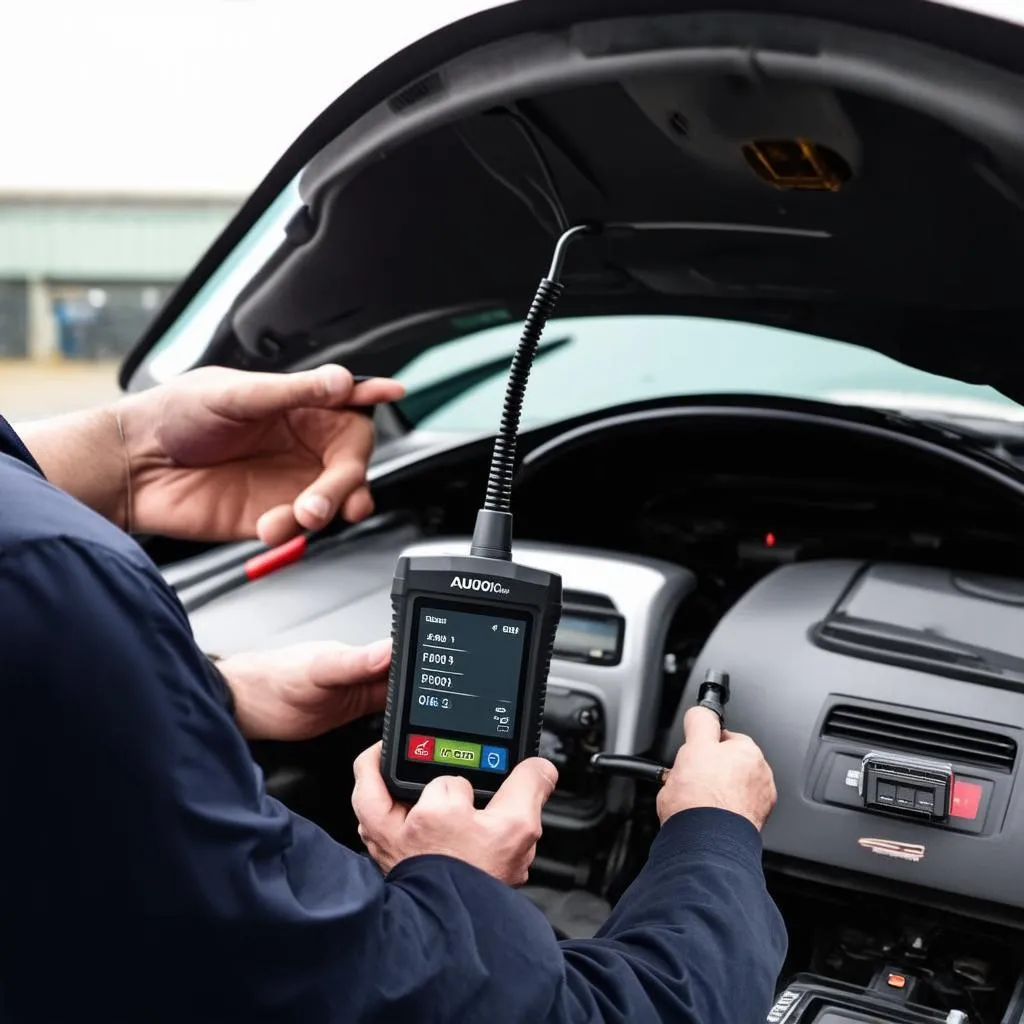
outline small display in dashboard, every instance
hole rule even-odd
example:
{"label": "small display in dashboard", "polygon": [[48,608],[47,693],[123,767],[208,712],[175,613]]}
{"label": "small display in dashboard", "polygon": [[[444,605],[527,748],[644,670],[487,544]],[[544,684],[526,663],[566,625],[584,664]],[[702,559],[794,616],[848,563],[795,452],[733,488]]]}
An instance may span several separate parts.
{"label": "small display in dashboard", "polygon": [[[482,763],[484,744],[461,739],[435,739],[434,732],[460,733],[475,737],[511,741],[515,731],[518,696],[528,621],[523,618],[426,606],[419,609],[408,722],[418,733],[408,739],[406,755],[409,759],[486,769],[490,766]],[[426,741],[433,742],[428,758]]]}
{"label": "small display in dashboard", "polygon": [[566,609],[562,614],[556,633],[554,648],[554,655],[563,659],[583,661],[600,664],[616,664],[620,660],[623,634],[623,621],[620,616],[582,613]]}

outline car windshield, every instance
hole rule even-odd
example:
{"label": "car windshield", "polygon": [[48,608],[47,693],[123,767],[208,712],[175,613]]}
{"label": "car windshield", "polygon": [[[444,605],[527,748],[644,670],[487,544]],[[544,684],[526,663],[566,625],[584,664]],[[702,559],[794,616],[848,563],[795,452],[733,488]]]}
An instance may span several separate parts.
{"label": "car windshield", "polygon": [[[911,368],[874,351],[848,344],[756,324],[693,317],[636,315],[553,319],[548,325],[531,376],[523,417],[523,426],[535,426],[632,401],[682,395],[735,393],[758,394],[882,407],[912,412],[1024,420],[1024,409],[988,386],[971,385]],[[519,338],[520,323],[509,322],[457,338],[423,352],[395,375],[407,387],[407,398],[398,406],[412,426],[439,431],[493,431],[500,413],[507,367]]]}

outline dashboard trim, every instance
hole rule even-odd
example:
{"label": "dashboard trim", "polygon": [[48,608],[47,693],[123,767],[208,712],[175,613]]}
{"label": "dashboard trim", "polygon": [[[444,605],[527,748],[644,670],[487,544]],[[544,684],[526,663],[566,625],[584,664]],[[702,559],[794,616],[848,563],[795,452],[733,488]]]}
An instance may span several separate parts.
{"label": "dashboard trim", "polygon": [[[828,426],[875,439],[888,441],[944,458],[1006,487],[1024,499],[1024,481],[1013,464],[999,459],[980,447],[969,455],[953,447],[953,432],[945,432],[950,438],[949,444],[943,444],[900,430],[816,412],[771,408],[767,406],[736,406],[721,404],[666,407],[613,414],[568,430],[534,448],[525,455],[517,485],[524,482],[554,455],[606,432],[630,426],[647,424],[661,420],[712,417],[738,419],[761,419],[811,426]],[[936,434],[941,428],[932,427]]]}
{"label": "dashboard trim", "polygon": [[[810,635],[811,627],[829,610],[862,564],[859,560],[832,559],[786,565],[757,582],[721,619],[695,662],[662,754],[666,757],[682,740],[682,717],[695,700],[700,678],[710,666],[729,671],[733,680],[728,725],[735,731],[749,733],[762,748],[775,773],[779,800],[761,835],[765,852],[866,874],[1007,906],[1024,907],[1024,891],[1019,882],[1019,865],[1024,858],[1024,794],[1015,774],[1006,774],[992,812],[1003,820],[1002,831],[981,835],[953,831],[851,807],[819,803],[808,793],[807,780],[815,765],[823,714],[836,699],[901,706],[905,714],[924,707],[933,718],[994,727],[1020,737],[1024,722],[1024,693],[959,681],[914,669],[848,657],[816,646]],[[860,837],[878,835],[893,843],[925,844],[928,855],[916,863],[874,855],[857,843]],[[979,602],[964,594],[964,604]]]}

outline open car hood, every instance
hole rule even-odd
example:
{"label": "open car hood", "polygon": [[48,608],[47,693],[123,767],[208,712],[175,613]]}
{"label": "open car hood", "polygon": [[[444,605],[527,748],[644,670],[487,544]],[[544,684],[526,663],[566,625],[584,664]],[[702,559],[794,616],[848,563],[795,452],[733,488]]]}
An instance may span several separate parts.
{"label": "open car hood", "polygon": [[927,371],[995,388],[1024,403],[1024,350],[1019,255],[1024,249],[1024,28],[965,8],[926,0],[747,0],[741,13],[721,3],[649,0],[522,0],[454,23],[398,54],[349,89],[295,142],[165,306],[122,368],[121,384],[134,390],[154,382],[153,359],[187,320],[194,325],[216,282],[274,208],[289,214],[272,248],[207,323],[192,361],[279,371],[335,358],[361,373],[390,374],[426,347],[500,316],[523,316],[564,224],[590,223],[602,229],[574,244],[566,266],[559,315],[650,312],[701,315],[769,324],[867,346]]}

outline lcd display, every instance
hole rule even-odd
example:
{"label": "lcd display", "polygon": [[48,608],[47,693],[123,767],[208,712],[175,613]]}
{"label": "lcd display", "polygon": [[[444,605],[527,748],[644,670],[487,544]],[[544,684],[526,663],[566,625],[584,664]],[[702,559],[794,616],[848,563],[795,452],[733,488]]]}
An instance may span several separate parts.
{"label": "lcd display", "polygon": [[495,772],[508,771],[510,746],[514,740],[528,624],[524,619],[421,604],[415,628],[416,637],[404,753],[407,760]]}
{"label": "lcd display", "polygon": [[590,616],[563,612],[556,634],[555,643],[555,653],[562,657],[605,663],[611,663],[618,660],[620,652],[622,625],[621,619],[609,616]]}

